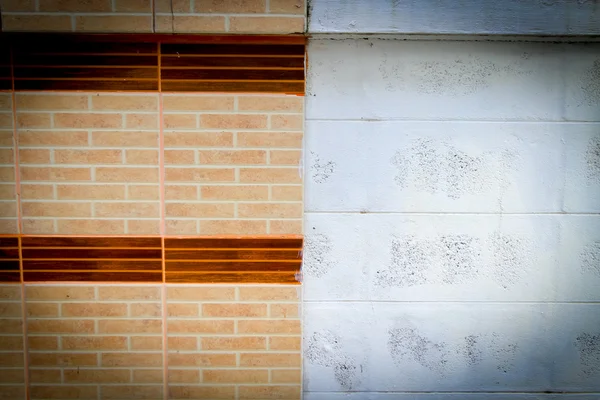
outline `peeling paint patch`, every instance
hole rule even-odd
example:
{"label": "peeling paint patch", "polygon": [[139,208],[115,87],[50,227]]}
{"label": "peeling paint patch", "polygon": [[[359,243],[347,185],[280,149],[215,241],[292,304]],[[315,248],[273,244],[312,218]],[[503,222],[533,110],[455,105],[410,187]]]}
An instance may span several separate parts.
{"label": "peeling paint patch", "polygon": [[336,163],[331,161],[321,163],[319,158],[314,152],[310,152],[313,157],[314,161],[311,167],[312,174],[312,178],[315,183],[321,184],[326,182],[335,171]]}
{"label": "peeling paint patch", "polygon": [[334,264],[330,255],[332,248],[332,243],[330,238],[323,234],[316,234],[314,233],[305,235],[303,255],[303,271],[306,275],[316,277],[321,277],[328,273],[332,269]]}
{"label": "peeling paint patch", "polygon": [[588,180],[593,181],[600,183],[600,136],[589,139],[589,142],[588,142],[585,156],[587,167],[586,171]]}
{"label": "peeling paint patch", "polygon": [[585,246],[580,256],[581,258],[581,263],[583,271],[593,273],[600,276],[600,240],[586,246]]}
{"label": "peeling paint patch", "polygon": [[374,284],[380,287],[407,287],[425,284],[427,281],[426,274],[427,270],[432,264],[431,252],[427,248],[426,244],[419,241],[413,236],[392,237],[391,252],[391,260],[388,269],[384,270],[377,270]]}
{"label": "peeling paint patch", "polygon": [[320,332],[315,332],[308,338],[304,354],[307,360],[313,364],[333,368],[334,376],[341,388],[345,390],[350,390],[360,383],[358,373],[358,369],[356,361],[345,353],[342,349],[341,338],[336,334],[327,330]]}
{"label": "peeling paint patch", "polygon": [[529,270],[531,263],[532,246],[524,238],[512,235],[507,235],[500,232],[495,232],[490,236],[491,248],[493,252],[493,261],[492,278],[505,289],[519,281],[522,275]]}
{"label": "peeling paint patch", "polygon": [[600,374],[600,333],[596,334],[582,333],[576,338],[575,343],[580,355],[580,362],[582,367],[581,374],[586,377],[589,377]]}
{"label": "peeling paint patch", "polygon": [[419,334],[416,329],[408,327],[393,328],[388,331],[388,349],[395,363],[399,366],[403,365],[402,361],[408,358],[418,363],[424,367],[440,375],[444,375],[448,361],[449,354],[446,342],[434,342]]}

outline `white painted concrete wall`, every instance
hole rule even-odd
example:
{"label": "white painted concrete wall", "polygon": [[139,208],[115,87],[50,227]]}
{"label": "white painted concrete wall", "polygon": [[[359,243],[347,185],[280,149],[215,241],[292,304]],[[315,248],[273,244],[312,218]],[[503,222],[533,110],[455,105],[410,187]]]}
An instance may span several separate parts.
{"label": "white painted concrete wall", "polygon": [[[600,45],[484,42],[413,42],[390,40],[314,40],[310,42],[306,118],[306,248],[304,254],[304,392],[307,400],[467,400],[600,399]],[[547,394],[543,392],[569,392],[574,394]]]}

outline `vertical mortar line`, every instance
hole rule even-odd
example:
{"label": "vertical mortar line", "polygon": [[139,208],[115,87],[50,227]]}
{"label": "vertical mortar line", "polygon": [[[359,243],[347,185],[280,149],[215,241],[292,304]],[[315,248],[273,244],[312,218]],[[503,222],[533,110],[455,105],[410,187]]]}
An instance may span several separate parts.
{"label": "vertical mortar line", "polygon": [[[15,170],[14,174],[15,182],[17,218],[17,231],[20,235],[23,233],[22,224],[21,195],[20,165],[19,158],[19,146],[17,124],[17,116],[16,97],[15,86],[13,54],[13,48],[11,44],[10,49],[11,90],[12,114],[13,134],[14,158],[13,163]],[[22,275],[21,276],[21,282],[23,282]]]}
{"label": "vertical mortar line", "polygon": [[22,236],[19,234],[18,241],[19,262],[20,268],[20,275],[21,297],[22,326],[23,336],[23,350],[24,370],[23,368],[25,390],[26,398],[28,400],[30,399],[29,387],[29,355],[27,337],[26,304],[25,291],[25,287],[23,269],[22,242]]}
{"label": "vertical mortar line", "polygon": [[[152,32],[155,33],[156,33],[156,0],[152,0],[151,3],[152,24]],[[160,43],[159,46],[160,48]]]}

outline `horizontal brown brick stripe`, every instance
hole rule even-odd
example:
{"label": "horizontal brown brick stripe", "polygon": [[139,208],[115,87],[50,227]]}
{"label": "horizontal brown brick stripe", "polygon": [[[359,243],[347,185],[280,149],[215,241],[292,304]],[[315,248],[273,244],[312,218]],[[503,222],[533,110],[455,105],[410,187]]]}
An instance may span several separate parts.
{"label": "horizontal brown brick stripe", "polygon": [[0,91],[14,89],[19,91],[38,90],[66,90],[180,92],[246,92],[304,94],[305,78],[304,68],[305,54],[304,38],[296,36],[236,36],[144,35],[98,35],[50,34],[0,34]]}
{"label": "horizontal brown brick stripe", "polygon": [[273,237],[239,237],[233,238],[197,237],[193,238],[127,237],[90,236],[86,237],[52,236],[1,236],[0,241],[0,283],[21,283],[21,274],[24,282],[149,282],[184,283],[276,283],[297,284],[296,275],[300,270],[303,239],[299,236]]}

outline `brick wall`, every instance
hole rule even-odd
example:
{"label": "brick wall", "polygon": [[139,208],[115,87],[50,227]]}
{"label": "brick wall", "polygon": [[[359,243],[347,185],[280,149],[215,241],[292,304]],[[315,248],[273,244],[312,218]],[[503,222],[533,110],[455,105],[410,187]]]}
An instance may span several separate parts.
{"label": "brick wall", "polygon": [[91,0],[86,2],[74,0],[40,0],[36,2],[24,0],[2,0],[0,4],[2,11],[2,23],[4,31],[114,32],[211,33],[299,33],[304,31],[305,23],[305,0],[155,0]]}
{"label": "brick wall", "polygon": [[12,96],[11,93],[0,93],[0,234],[18,233],[18,213],[17,209],[15,163],[13,128]]}

